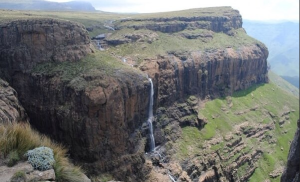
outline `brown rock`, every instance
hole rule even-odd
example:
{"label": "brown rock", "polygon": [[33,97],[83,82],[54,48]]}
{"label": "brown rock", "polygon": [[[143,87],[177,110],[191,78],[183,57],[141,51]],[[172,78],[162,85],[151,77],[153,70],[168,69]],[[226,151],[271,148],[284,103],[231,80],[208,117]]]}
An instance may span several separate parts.
{"label": "brown rock", "polygon": [[26,181],[45,181],[49,180],[50,181],[55,181],[55,173],[53,169],[45,171],[38,171],[36,170],[30,173],[26,174],[25,173],[26,179]]}
{"label": "brown rock", "polygon": [[153,80],[156,90],[155,98],[157,99],[156,105],[163,106],[168,106],[177,101],[183,101],[188,96],[193,95],[197,95],[204,99],[208,96],[212,98],[229,95],[238,90],[246,89],[255,84],[268,82],[267,69],[267,62],[268,52],[266,47],[261,44],[251,45],[241,47],[236,50],[229,48],[222,49],[205,52],[195,52],[187,53],[187,60],[181,60],[175,56],[161,56],[156,59],[145,61],[140,67],[141,70],[147,72]]}
{"label": "brown rock", "polygon": [[28,162],[22,162],[12,167],[2,166],[0,166],[0,173],[1,181],[6,182],[10,180],[16,172],[23,171],[25,173],[29,173],[35,170],[33,168]]}
{"label": "brown rock", "polygon": [[[230,35],[232,34],[231,29],[237,29],[242,27],[242,18],[238,11],[233,9],[230,7],[221,7],[219,8],[209,8],[195,9],[195,15],[190,17],[186,15],[170,16],[158,18],[142,18],[144,19],[132,18],[124,19],[117,25],[116,29],[128,28],[141,29],[147,29],[155,31],[158,31],[166,33],[172,33],[181,31],[187,29],[204,29],[211,30],[215,32],[224,32]],[[218,15],[210,16],[216,12],[220,13]],[[196,14],[202,12],[200,16]],[[207,13],[207,16],[203,15]]]}
{"label": "brown rock", "polygon": [[9,86],[9,84],[1,79],[0,80],[0,123],[11,123],[21,121],[27,121],[27,115],[24,109],[20,103],[17,97],[17,93],[14,89]]}
{"label": "brown rock", "polygon": [[36,65],[39,63],[50,62],[77,61],[89,53],[91,53],[90,44],[90,40],[87,32],[83,26],[78,24],[65,21],[50,19],[32,19],[28,20],[16,20],[0,24],[0,54],[1,66],[0,77],[9,80],[11,75],[19,71],[25,72],[32,69]]}

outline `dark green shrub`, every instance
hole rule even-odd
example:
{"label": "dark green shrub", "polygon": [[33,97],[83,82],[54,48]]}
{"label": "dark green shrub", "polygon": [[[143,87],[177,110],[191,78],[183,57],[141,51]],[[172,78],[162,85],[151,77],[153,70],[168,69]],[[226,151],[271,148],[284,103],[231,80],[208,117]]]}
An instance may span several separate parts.
{"label": "dark green shrub", "polygon": [[17,171],[13,176],[10,181],[13,182],[25,182],[26,180],[25,172],[23,171]]}
{"label": "dark green shrub", "polygon": [[11,151],[8,156],[8,161],[7,166],[10,167],[14,166],[20,159],[19,155],[17,151]]}

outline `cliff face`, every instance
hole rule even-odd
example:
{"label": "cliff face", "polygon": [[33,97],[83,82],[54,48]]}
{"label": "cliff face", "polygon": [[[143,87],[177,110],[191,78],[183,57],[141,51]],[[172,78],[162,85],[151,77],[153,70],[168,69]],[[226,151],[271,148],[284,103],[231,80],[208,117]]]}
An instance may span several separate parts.
{"label": "cliff face", "polygon": [[23,107],[19,102],[17,94],[15,90],[9,86],[9,84],[1,79],[0,80],[0,123],[11,123],[21,121],[27,121],[27,115]]}
{"label": "cliff face", "polygon": [[192,52],[185,56],[184,61],[177,56],[171,56],[161,57],[156,60],[150,60],[145,62],[141,65],[140,69],[148,73],[155,80],[157,103],[160,106],[169,105],[177,101],[183,101],[188,95],[196,95],[203,99],[208,98],[212,99],[220,96],[231,95],[234,91],[246,89],[255,84],[268,82],[267,71],[267,63],[268,51],[262,44],[241,47],[236,50],[229,48],[222,49],[205,52]]}
{"label": "cliff face", "polygon": [[[116,172],[115,176],[136,178],[143,179],[142,171],[144,160],[144,147],[145,143],[138,129],[142,126],[147,114],[150,85],[144,73],[125,68],[121,70],[117,67],[111,69],[109,74],[104,68],[96,68],[75,76],[69,80],[63,80],[62,72],[72,72],[72,70],[64,70],[53,73],[39,72],[32,68],[42,65],[48,69],[53,65],[59,65],[64,62],[71,62],[75,65],[80,63],[80,59],[91,52],[89,38],[86,31],[82,26],[69,22],[45,19],[47,20],[40,20],[13,21],[0,26],[1,48],[1,76],[7,79],[18,92],[20,100],[28,112],[32,125],[42,132],[51,136],[55,139],[63,142],[69,147],[72,157],[85,167],[89,168],[89,172],[96,173],[105,171]],[[82,66],[77,68],[81,70]]]}
{"label": "cliff face", "polygon": [[[92,62],[79,60],[91,52],[90,40],[85,29],[79,25],[69,22],[45,19],[34,19],[7,22],[0,24],[0,76],[8,81],[18,91],[20,100],[26,109],[32,124],[42,132],[50,135],[55,139],[63,142],[69,147],[72,157],[93,173],[111,172],[119,179],[127,181],[145,181],[152,165],[145,164],[145,145],[148,134],[146,120],[149,101],[150,84],[146,77],[146,73],[153,79],[155,90],[155,108],[172,106],[176,102],[184,101],[189,95],[195,95],[203,99],[214,98],[231,94],[235,91],[248,88],[257,83],[264,83],[268,81],[267,72],[267,62],[268,50],[261,44],[243,44],[237,48],[225,46],[212,49],[202,49],[198,51],[187,51],[183,53],[171,51],[152,59],[143,59],[137,69],[115,60],[123,57],[114,52],[118,47],[113,47],[108,51],[93,54],[95,58]],[[191,17],[177,16],[173,18],[159,18],[124,20],[117,25],[119,29],[125,28],[146,29],[168,33],[172,33],[185,30],[207,29],[209,33],[204,35],[186,36],[187,39],[196,39],[200,37],[202,45],[211,39],[214,32],[234,36],[234,30],[241,28],[242,20],[238,12],[234,10],[227,11],[215,16],[199,16]],[[177,112],[168,116],[174,120],[181,119],[179,126],[192,125],[200,128],[205,124],[203,119],[189,120],[185,115],[197,115],[197,102],[187,106],[175,106],[169,110]],[[161,38],[160,33],[151,33],[138,39],[150,45]],[[155,130],[155,137],[162,136],[157,142],[163,145],[167,138]],[[131,41],[125,41],[124,45],[137,41],[134,35]],[[68,62],[72,62],[71,66],[61,69]],[[176,140],[181,134],[175,134],[172,139]],[[39,71],[41,64],[47,71]],[[57,65],[56,69],[49,71],[53,66]],[[109,56],[109,63],[104,63]],[[89,67],[88,63],[97,65]],[[72,75],[66,79],[65,74]],[[140,26],[135,24],[141,22]],[[165,109],[162,113],[169,111]]]}
{"label": "cliff face", "polygon": [[154,17],[136,18],[132,19],[129,18],[121,20],[116,26],[117,29],[129,28],[133,28],[137,30],[142,29],[148,29],[154,31],[159,31],[165,33],[172,33],[181,31],[187,29],[203,29],[210,30],[216,32],[223,32],[229,34],[231,30],[235,29],[242,28],[242,18],[238,11],[232,9],[228,7],[222,7],[218,8],[211,8],[195,9],[191,16],[184,13],[186,11],[182,11],[169,17],[167,13],[161,14],[160,18]]}
{"label": "cliff face", "polygon": [[89,53],[91,53],[90,44],[90,40],[86,31],[82,25],[50,19],[35,19],[31,20],[24,20],[12,21],[0,24],[0,66],[1,68],[0,77],[8,79],[17,72],[28,72],[39,63],[50,62],[77,61],[79,60]]}
{"label": "cliff face", "polygon": [[300,122],[298,119],[298,128],[295,135],[293,142],[291,144],[290,150],[289,152],[287,165],[285,170],[281,178],[281,182],[299,182],[300,180],[300,139]]}

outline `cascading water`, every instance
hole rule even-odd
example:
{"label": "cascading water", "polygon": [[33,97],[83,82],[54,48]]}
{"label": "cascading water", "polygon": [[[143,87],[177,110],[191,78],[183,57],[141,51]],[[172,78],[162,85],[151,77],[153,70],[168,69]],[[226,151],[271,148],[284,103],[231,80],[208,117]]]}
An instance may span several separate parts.
{"label": "cascading water", "polygon": [[147,121],[149,126],[150,136],[150,151],[152,152],[154,150],[155,146],[155,141],[153,133],[153,127],[152,123],[153,119],[153,106],[154,88],[153,83],[151,78],[148,78],[149,81],[151,85],[150,100],[148,114],[148,119]]}

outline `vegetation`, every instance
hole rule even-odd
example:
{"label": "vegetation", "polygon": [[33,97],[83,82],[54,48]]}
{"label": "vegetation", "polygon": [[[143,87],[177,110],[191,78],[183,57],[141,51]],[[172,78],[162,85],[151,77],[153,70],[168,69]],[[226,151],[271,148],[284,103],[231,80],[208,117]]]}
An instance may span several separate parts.
{"label": "vegetation", "polygon": [[16,182],[25,181],[26,178],[25,173],[24,171],[17,171],[13,176],[11,179],[11,182]]}
{"label": "vegetation", "polygon": [[53,142],[48,138],[40,134],[31,128],[28,123],[15,123],[11,124],[0,124],[0,150],[2,154],[6,157],[12,152],[17,152],[18,156],[22,156],[29,150],[31,150],[37,147],[45,146],[50,148],[53,150],[55,162],[54,167],[53,166],[55,172],[57,181],[62,182],[82,182],[83,173],[80,167],[77,167],[70,163],[67,157],[67,150],[62,146]]}
{"label": "vegetation", "polygon": [[8,156],[8,161],[7,166],[11,167],[15,165],[20,159],[19,155],[17,151],[11,151]]}
{"label": "vegetation", "polygon": [[[208,50],[227,47],[231,47],[237,50],[240,46],[255,44],[260,42],[248,36],[242,29],[237,29],[239,30],[235,30],[236,36],[230,36],[223,33],[214,33],[213,38],[205,43],[200,39],[188,39],[179,35],[189,31],[183,31],[176,34],[171,34],[156,32],[158,35],[158,40],[151,43],[143,42],[136,42],[128,44],[125,44],[110,48],[110,52],[123,57],[130,57],[138,62],[147,58],[156,58],[157,55],[166,55],[169,53],[178,53],[204,50]],[[125,30],[120,32],[118,31],[112,34],[112,36],[121,37],[127,34],[126,33]],[[133,32],[133,29],[127,29],[127,32]],[[149,30],[138,30],[141,31],[149,32]]]}
{"label": "vegetation", "polygon": [[271,81],[272,82],[282,89],[288,92],[289,93],[293,94],[295,97],[299,98],[299,89],[297,88],[293,85],[286,81],[282,78],[273,72],[271,71],[269,71],[269,78]]}
{"label": "vegetation", "polygon": [[[96,51],[96,53],[87,56],[81,60],[76,62],[63,62],[55,63],[51,62],[39,64],[33,69],[33,73],[36,74],[56,75],[61,77],[62,81],[73,81],[69,84],[79,87],[83,88],[87,86],[85,81],[78,77],[84,74],[95,75],[97,74],[114,76],[117,71],[121,70],[126,70],[129,72],[141,72],[125,64],[121,61],[105,52],[100,51]],[[80,85],[76,85],[80,82]],[[74,82],[77,84],[74,85]],[[101,80],[104,81],[106,80]]]}
{"label": "vegetation", "polygon": [[[184,127],[182,130],[182,138],[175,143],[177,150],[176,158],[183,160],[199,155],[203,150],[218,151],[222,153],[226,146],[223,140],[219,143],[210,147],[210,150],[202,145],[207,141],[219,138],[224,139],[230,133],[234,132],[237,125],[247,122],[249,125],[243,129],[246,132],[251,130],[255,127],[262,124],[272,124],[274,120],[276,122],[274,130],[269,131],[264,134],[265,138],[260,142],[255,138],[248,138],[244,135],[242,135],[243,140],[247,143],[247,147],[242,150],[242,153],[247,153],[256,149],[260,149],[265,152],[258,162],[259,166],[249,181],[263,181],[268,178],[269,174],[277,168],[281,166],[285,166],[289,149],[289,142],[293,137],[295,132],[297,119],[299,118],[299,99],[272,83],[253,86],[247,90],[236,92],[230,97],[217,99],[207,102],[204,108],[199,111],[199,115],[206,118],[208,122],[203,129],[199,131],[196,127]],[[286,110],[293,111],[288,115],[289,120],[281,126],[280,123],[282,113]],[[247,163],[237,171],[240,176],[247,173]],[[277,182],[281,178],[269,179],[273,182]],[[269,112],[274,114],[275,118],[270,118]],[[239,139],[233,136],[232,142]],[[231,158],[233,161],[240,153]],[[255,107],[260,107],[256,110],[249,110]],[[244,114],[236,114],[241,112]]]}
{"label": "vegetation", "polygon": [[47,170],[52,169],[53,166],[55,162],[54,158],[53,151],[51,148],[45,147],[39,147],[32,150],[27,151],[25,155],[28,159],[29,163],[37,170],[43,171]]}

